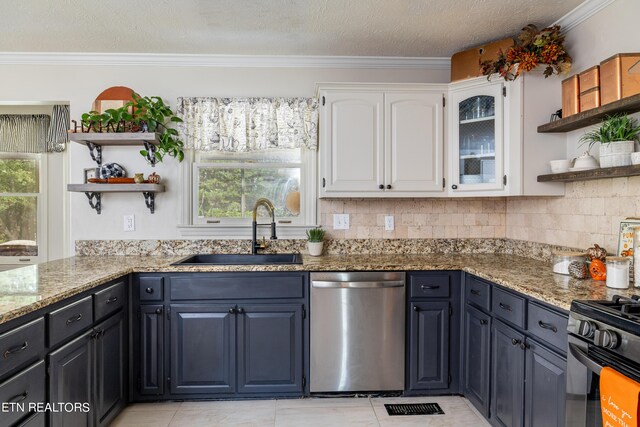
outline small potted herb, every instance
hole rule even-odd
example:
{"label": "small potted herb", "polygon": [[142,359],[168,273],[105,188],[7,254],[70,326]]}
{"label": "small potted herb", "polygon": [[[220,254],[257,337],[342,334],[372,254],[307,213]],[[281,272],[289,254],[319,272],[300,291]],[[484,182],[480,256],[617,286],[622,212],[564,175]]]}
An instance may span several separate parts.
{"label": "small potted herb", "polygon": [[599,143],[600,166],[604,168],[607,167],[614,167],[631,165],[631,155],[634,151],[635,143],[638,139],[640,135],[640,127],[636,119],[630,117],[625,114],[608,116],[599,127],[583,135],[580,139],[581,145],[588,144],[589,150],[597,143]]}
{"label": "small potted herb", "polygon": [[323,249],[323,243],[325,235],[325,231],[320,227],[316,228],[313,228],[306,231],[308,239],[308,251],[311,256],[321,256]]}

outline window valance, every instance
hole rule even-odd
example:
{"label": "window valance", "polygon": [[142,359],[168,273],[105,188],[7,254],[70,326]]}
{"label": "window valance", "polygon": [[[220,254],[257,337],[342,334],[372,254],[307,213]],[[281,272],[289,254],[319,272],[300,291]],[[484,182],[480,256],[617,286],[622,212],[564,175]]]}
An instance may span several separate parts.
{"label": "window valance", "polygon": [[64,151],[68,138],[68,131],[70,123],[69,105],[54,105],[51,116],[44,114],[0,114],[0,152],[32,153],[57,152]]}
{"label": "window valance", "polygon": [[178,98],[177,115],[184,120],[177,125],[186,148],[204,151],[214,150],[232,152],[241,152],[279,148],[294,148],[305,147],[316,150],[318,143],[318,101],[314,98],[235,98],[185,97]]}

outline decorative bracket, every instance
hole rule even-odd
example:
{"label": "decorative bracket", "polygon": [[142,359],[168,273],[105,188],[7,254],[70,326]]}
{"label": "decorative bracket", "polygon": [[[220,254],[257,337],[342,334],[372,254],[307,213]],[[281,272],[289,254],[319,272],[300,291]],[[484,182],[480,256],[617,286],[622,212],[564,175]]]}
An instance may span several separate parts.
{"label": "decorative bracket", "polygon": [[143,195],[145,200],[146,205],[149,209],[151,214],[153,214],[155,209],[155,193],[153,192],[142,192]]}
{"label": "decorative bracket", "polygon": [[102,146],[94,143],[92,142],[86,141],[86,144],[90,152],[91,158],[99,165],[97,166],[101,166],[102,160]]}
{"label": "decorative bracket", "polygon": [[156,150],[156,146],[153,144],[147,141],[143,141],[144,146],[146,151],[147,151],[147,155],[146,158],[150,164],[154,167],[155,167],[157,160],[156,155],[155,157]]}
{"label": "decorative bracket", "polygon": [[91,208],[96,210],[97,214],[101,214],[101,193],[99,192],[85,192],[86,197],[87,196],[89,200],[89,204]]}

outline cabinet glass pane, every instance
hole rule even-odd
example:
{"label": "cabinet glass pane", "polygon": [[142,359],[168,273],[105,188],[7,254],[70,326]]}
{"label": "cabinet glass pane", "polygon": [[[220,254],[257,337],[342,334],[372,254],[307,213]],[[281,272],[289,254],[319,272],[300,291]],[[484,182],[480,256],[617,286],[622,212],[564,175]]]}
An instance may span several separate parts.
{"label": "cabinet glass pane", "polygon": [[493,96],[475,96],[459,103],[459,163],[460,184],[473,184],[496,183],[495,135],[495,105],[496,101]]}

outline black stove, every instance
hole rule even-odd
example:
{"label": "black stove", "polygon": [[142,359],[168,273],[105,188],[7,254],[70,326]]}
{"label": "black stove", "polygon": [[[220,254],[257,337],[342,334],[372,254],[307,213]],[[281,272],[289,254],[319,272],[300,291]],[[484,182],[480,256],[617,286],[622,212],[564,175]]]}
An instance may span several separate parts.
{"label": "black stove", "polygon": [[601,348],[614,351],[623,356],[640,363],[640,296],[636,295],[629,297],[616,295],[610,300],[574,300],[571,305],[568,332],[590,342],[594,345]]}

